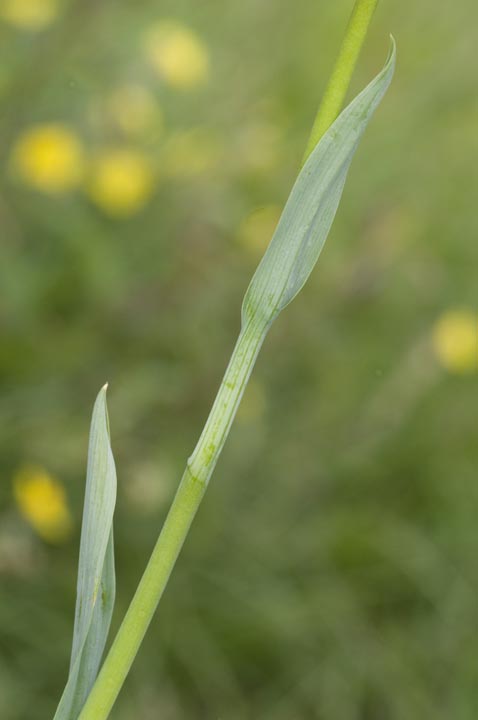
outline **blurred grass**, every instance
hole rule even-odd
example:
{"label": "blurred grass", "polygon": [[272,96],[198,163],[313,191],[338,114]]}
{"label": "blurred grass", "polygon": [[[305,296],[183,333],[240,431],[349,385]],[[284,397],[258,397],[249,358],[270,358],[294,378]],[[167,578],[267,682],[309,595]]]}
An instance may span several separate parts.
{"label": "blurred grass", "polygon": [[[398,38],[399,62],[395,81],[358,153],[332,235],[310,283],[269,335],[243,408],[153,626],[113,714],[114,718],[228,718],[368,720],[434,717],[475,720],[478,710],[477,510],[476,361],[452,326],[451,355],[435,342],[437,324],[451,309],[476,320],[477,225],[473,158],[476,154],[475,3],[463,0],[453,6],[381,2],[354,84],[355,91],[370,79],[385,57],[389,30]],[[73,617],[75,581],[89,417],[96,391],[107,379],[111,382],[110,417],[120,480],[116,532],[119,585],[116,625],[124,612],[154,542],[186,458],[199,434],[238,330],[240,301],[276,212],[285,199],[300,161],[309,128],[352,2],[241,2],[74,2],[62,2],[53,21],[35,32],[2,21],[0,243],[0,718],[34,720],[52,716],[66,676]],[[81,144],[86,168],[76,184],[56,193],[36,191],[11,163],[15,146],[32,128],[53,123],[69,129]],[[64,487],[76,529],[65,543],[45,543],[21,516],[14,498],[14,475],[29,465],[42,469]],[[206,77],[184,89],[152,65],[144,51],[145,33],[171,18],[189,32],[208,59]],[[143,157],[154,178],[152,189],[119,216],[90,192],[97,157],[123,149]],[[137,107],[154,108],[149,122],[130,121]],[[129,100],[119,114],[118,90],[130,87]],[[121,204],[132,189],[115,176]]]}

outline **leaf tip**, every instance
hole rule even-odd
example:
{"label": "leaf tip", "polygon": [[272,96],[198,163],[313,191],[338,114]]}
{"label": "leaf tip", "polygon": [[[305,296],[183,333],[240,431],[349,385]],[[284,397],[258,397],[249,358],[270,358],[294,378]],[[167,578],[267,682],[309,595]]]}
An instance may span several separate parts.
{"label": "leaf tip", "polygon": [[389,36],[390,42],[390,46],[389,55],[387,60],[387,64],[393,62],[393,64],[395,64],[397,52],[397,44],[394,36],[390,32]]}

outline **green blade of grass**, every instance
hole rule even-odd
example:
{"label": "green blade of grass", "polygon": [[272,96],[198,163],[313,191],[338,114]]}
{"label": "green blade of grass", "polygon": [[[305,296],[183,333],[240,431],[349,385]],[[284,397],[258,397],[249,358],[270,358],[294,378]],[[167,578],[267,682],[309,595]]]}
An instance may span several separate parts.
{"label": "green blade of grass", "polygon": [[105,386],[100,392],[96,400],[91,421],[86,486],[80,549],[74,631],[69,676],[55,716],[53,720],[76,720],[96,677],[108,634],[115,598],[115,579],[112,523],[116,497],[116,469],[110,443]]}
{"label": "green blade of grass", "polygon": [[243,325],[254,319],[267,324],[273,321],[278,314],[298,293],[308,278],[320,254],[335,216],[351,162],[365,128],[391,82],[395,65],[395,43],[392,37],[392,48],[388,59],[383,69],[369,85],[347,106],[323,136],[310,155],[299,175],[287,202],[274,235],[252,279],[243,302]]}
{"label": "green blade of grass", "polygon": [[189,458],[184,474],[160,535],[136,592],[112,646],[78,720],[106,720],[127,675],[152,618],[206,489],[210,478],[227,437],[238,406],[263,341],[274,318],[299,292],[313,268],[329,231],[340,199],[350,164],[363,132],[392,79],[395,62],[395,45],[393,41],[392,51],[383,70],[344,111],[327,131],[313,151],[297,179],[277,229],[245,295],[242,314],[242,329],[210,414],[195,450]]}
{"label": "green blade of grass", "polygon": [[373,15],[379,0],[356,0],[354,6],[339,54],[323,96],[313,125],[305,153],[303,165],[321,138],[339,114],[343,106],[350,82]]}

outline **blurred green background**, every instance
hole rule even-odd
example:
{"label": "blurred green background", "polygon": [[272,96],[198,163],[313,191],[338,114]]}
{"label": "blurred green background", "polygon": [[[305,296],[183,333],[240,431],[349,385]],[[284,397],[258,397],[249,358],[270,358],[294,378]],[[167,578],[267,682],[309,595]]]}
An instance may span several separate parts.
{"label": "blurred green background", "polygon": [[[330,239],[307,287],[271,330],[222,458],[153,625],[111,717],[116,719],[386,720],[423,718],[473,720],[478,717],[477,255],[476,166],[478,116],[476,65],[477,4],[471,0],[443,3],[386,0],[380,4],[352,88],[359,91],[385,62],[390,30],[398,43],[398,73],[358,152]],[[95,395],[107,379],[119,488],[115,527],[118,586],[114,630],[123,615],[160,528],[186,460],[199,435],[238,331],[240,301],[295,177],[315,111],[352,7],[352,0],[245,0],[241,2],[150,0],[0,0],[0,29],[0,717],[4,720],[51,719],[66,678],[71,638],[89,420]]]}

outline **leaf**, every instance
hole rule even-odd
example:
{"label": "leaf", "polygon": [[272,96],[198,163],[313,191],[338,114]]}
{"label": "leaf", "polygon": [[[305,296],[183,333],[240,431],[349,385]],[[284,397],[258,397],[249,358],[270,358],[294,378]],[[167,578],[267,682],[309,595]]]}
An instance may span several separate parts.
{"label": "leaf", "polygon": [[74,630],[69,676],[67,683],[53,720],[77,720],[98,672],[108,633],[115,599],[115,579],[112,523],[116,497],[116,470],[110,443],[105,386],[100,392],[94,405],[90,431],[86,486],[81,537]]}
{"label": "leaf", "polygon": [[335,216],[351,162],[366,126],[389,86],[394,73],[396,54],[394,38],[385,67],[376,77],[344,110],[324,135],[309,157],[298,177],[287,202],[274,235],[252,279],[243,301],[242,315],[243,325],[248,321],[258,321],[266,325],[270,324],[284,307],[296,296],[308,278],[321,252]]}

